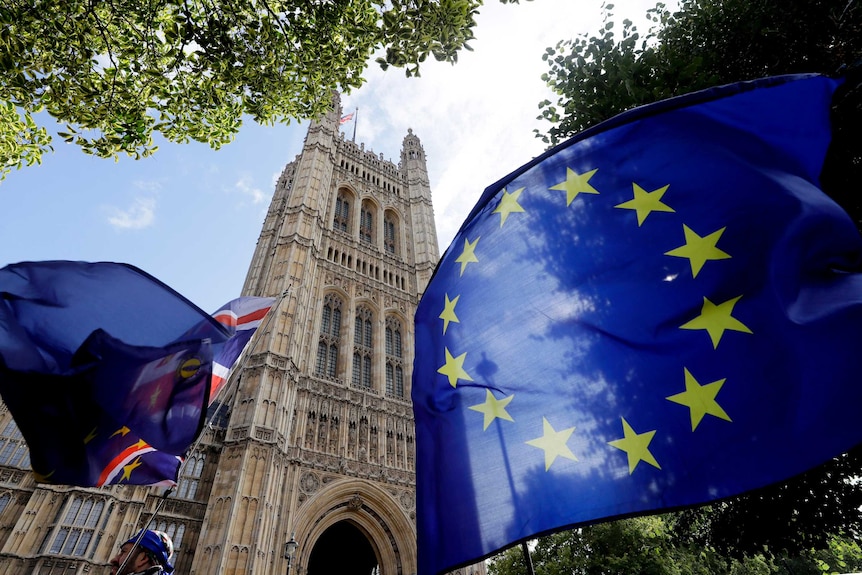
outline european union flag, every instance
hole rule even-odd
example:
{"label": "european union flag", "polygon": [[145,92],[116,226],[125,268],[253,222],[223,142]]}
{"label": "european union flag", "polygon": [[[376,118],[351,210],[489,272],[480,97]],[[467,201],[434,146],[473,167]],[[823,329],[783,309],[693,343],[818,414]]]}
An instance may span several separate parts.
{"label": "european union flag", "polygon": [[29,446],[34,473],[39,482],[90,486],[121,482],[143,484],[175,480],[180,458],[198,436],[205,421],[213,359],[213,346],[226,342],[231,334],[216,320],[169,287],[139,269],[123,264],[55,261],[13,264],[0,269],[0,392]]}
{"label": "european union flag", "polygon": [[419,575],[430,575],[465,565],[535,535],[606,519],[701,504],[783,480],[828,460],[862,441],[859,411],[862,400],[862,241],[850,218],[820,190],[819,177],[830,142],[830,102],[841,82],[821,76],[792,76],[728,86],[634,110],[588,131],[535,160],[487,189],[441,260],[417,310],[413,398],[416,423]]}

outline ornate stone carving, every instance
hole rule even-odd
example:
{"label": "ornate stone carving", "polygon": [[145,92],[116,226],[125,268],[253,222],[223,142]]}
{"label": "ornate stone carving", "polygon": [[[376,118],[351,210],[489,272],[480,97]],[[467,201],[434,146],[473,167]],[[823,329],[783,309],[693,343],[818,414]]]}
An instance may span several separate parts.
{"label": "ornate stone carving", "polygon": [[319,477],[315,474],[311,472],[306,472],[301,476],[300,483],[300,489],[305,493],[311,494],[318,490],[320,485],[320,481]]}
{"label": "ornate stone carving", "polygon": [[363,501],[360,495],[357,492],[348,502],[348,507],[352,510],[357,510],[361,509],[363,505]]}

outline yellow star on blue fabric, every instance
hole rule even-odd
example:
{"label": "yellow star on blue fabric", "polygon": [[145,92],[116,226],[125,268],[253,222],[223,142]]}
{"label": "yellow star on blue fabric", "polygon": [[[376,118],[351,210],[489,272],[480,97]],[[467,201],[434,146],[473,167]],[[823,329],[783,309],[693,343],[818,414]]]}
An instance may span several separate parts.
{"label": "yellow star on blue fabric", "polygon": [[726,228],[724,227],[706,236],[702,237],[697,234],[686,225],[683,225],[685,240],[685,245],[684,245],[664,253],[666,255],[689,259],[693,277],[696,277],[704,265],[706,261],[711,260],[729,259],[731,256],[715,246]]}
{"label": "yellow star on blue fabric", "polygon": [[452,356],[448,348],[445,348],[445,364],[438,369],[438,373],[447,376],[449,383],[453,388],[457,386],[457,382],[460,378],[466,381],[473,381],[470,375],[464,370],[463,365],[466,358],[466,352],[456,357]]}
{"label": "yellow star on blue fabric", "polygon": [[679,327],[691,330],[702,329],[707,331],[715,349],[716,349],[725,331],[729,330],[752,334],[753,332],[745,325],[731,315],[735,304],[740,300],[742,295],[717,305],[712,303],[709,299],[705,297],[700,315]]}
{"label": "yellow star on blue fabric", "polygon": [[33,470],[34,480],[38,483],[51,483],[50,479],[56,471],[56,469],[46,474],[41,474]]}
{"label": "yellow star on blue fabric", "polygon": [[132,472],[143,464],[140,457],[138,457],[133,461],[123,467],[123,474],[120,481],[126,480],[130,480]]}
{"label": "yellow star on blue fabric", "polygon": [[716,397],[727,378],[710,383],[701,385],[685,367],[684,369],[686,391],[667,397],[669,401],[688,407],[690,412],[692,431],[695,430],[705,415],[711,415],[730,422],[731,419],[720,405],[716,402]]}
{"label": "yellow star on blue fabric", "polygon": [[558,456],[577,461],[577,459],[566,444],[572,434],[575,428],[573,427],[559,431],[555,431],[551,424],[543,416],[543,436],[526,442],[528,444],[544,451],[545,469],[547,471]]}
{"label": "yellow star on blue fabric", "polygon": [[463,251],[455,261],[461,264],[460,273],[459,275],[462,276],[468,263],[478,263],[478,259],[475,254],[475,248],[480,238],[477,237],[472,243],[465,239]]}
{"label": "yellow star on blue fabric", "polygon": [[566,180],[549,188],[551,190],[565,191],[567,195],[567,206],[569,206],[580,193],[600,194],[589,182],[590,178],[597,172],[597,168],[581,174],[579,174],[570,168],[567,168],[567,175]]}
{"label": "yellow star on blue fabric", "polygon": [[487,430],[490,424],[497,418],[513,422],[514,420],[506,410],[506,406],[511,402],[515,395],[513,395],[497,400],[490,390],[486,389],[486,397],[483,403],[471,406],[468,408],[484,414],[483,430]]}
{"label": "yellow star on blue fabric", "polygon": [[654,211],[663,212],[676,212],[672,208],[663,203],[661,199],[669,187],[669,184],[664,186],[649,193],[636,183],[633,183],[633,199],[616,205],[615,208],[636,210],[638,225],[640,227],[650,213]]}
{"label": "yellow star on blue fabric", "polygon": [[526,210],[518,203],[518,198],[525,188],[523,187],[509,193],[503,188],[503,195],[497,208],[492,212],[501,214],[500,228],[502,228],[509,214],[516,212],[522,213]]}
{"label": "yellow star on blue fabric", "polygon": [[453,300],[449,300],[448,294],[444,294],[445,300],[444,309],[438,317],[444,321],[443,330],[444,336],[450,322],[461,323],[455,313],[455,307],[461,295],[456,296]]}
{"label": "yellow star on blue fabric", "polygon": [[624,438],[608,442],[612,446],[626,452],[628,461],[629,473],[632,474],[640,461],[643,461],[659,469],[661,469],[659,464],[649,450],[649,445],[657,431],[653,430],[639,434],[635,432],[625,418],[621,418],[624,432]]}

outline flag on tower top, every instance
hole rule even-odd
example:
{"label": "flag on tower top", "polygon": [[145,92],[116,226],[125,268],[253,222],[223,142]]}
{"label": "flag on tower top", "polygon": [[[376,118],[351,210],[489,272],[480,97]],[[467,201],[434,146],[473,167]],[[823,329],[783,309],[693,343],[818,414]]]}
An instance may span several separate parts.
{"label": "flag on tower top", "polygon": [[349,113],[349,114],[342,116],[339,123],[342,124],[346,123],[353,119],[354,113]]}

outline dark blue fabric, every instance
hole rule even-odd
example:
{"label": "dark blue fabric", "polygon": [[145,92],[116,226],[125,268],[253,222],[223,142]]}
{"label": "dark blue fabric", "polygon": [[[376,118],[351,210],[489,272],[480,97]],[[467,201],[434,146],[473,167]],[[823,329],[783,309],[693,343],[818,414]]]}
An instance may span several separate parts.
{"label": "dark blue fabric", "polygon": [[[209,392],[213,345],[225,342],[229,335],[218,322],[167,286],[138,269],[124,264],[55,261],[12,264],[0,270],[0,392],[29,446],[33,468],[39,481],[77,485],[100,485],[106,481],[106,475],[122,461],[120,454],[146,456],[144,460],[128,459],[124,482],[143,484],[176,479],[177,458],[193,443],[203,426]],[[141,466],[146,461],[154,462],[155,467]]]}
{"label": "dark blue fabric", "polygon": [[[851,219],[820,190],[819,176],[830,140],[829,107],[838,81],[819,76],[792,76],[724,87],[635,110],[570,140],[488,188],[440,262],[416,312],[416,349],[412,391],[416,422],[419,575],[433,575],[474,561],[539,534],[611,518],[701,504],[786,479],[845,451],[862,441],[858,415],[862,399],[862,353],[862,241]],[[567,190],[565,183],[579,178],[585,185]]]}

